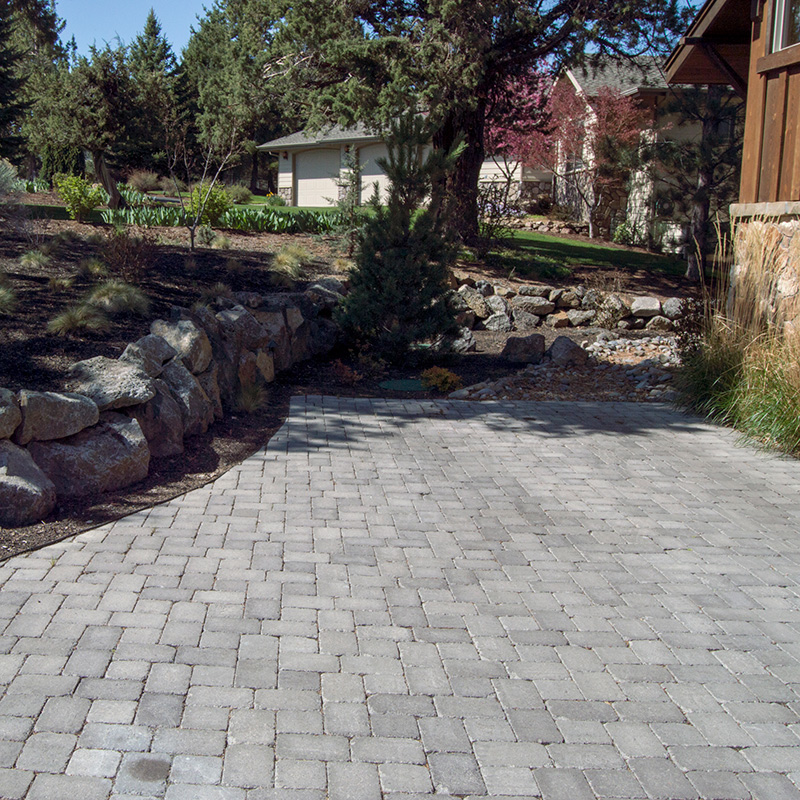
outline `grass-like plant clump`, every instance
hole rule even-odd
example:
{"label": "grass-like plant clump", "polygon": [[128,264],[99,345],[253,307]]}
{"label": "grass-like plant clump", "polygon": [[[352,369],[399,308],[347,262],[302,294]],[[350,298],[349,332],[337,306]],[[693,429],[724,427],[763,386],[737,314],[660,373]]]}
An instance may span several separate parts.
{"label": "grass-like plant clump", "polygon": [[9,316],[15,312],[17,305],[17,296],[13,289],[9,286],[0,284],[0,316]]}
{"label": "grass-like plant clump", "polygon": [[217,234],[211,243],[211,248],[221,250],[226,250],[230,249],[231,245],[231,241],[229,237],[221,234]]}
{"label": "grass-like plant clump", "polygon": [[241,383],[236,400],[236,407],[238,411],[249,414],[253,414],[265,406],[269,399],[269,393],[265,387],[260,383],[256,381],[245,381]]}
{"label": "grass-like plant clump", "polygon": [[113,316],[125,314],[134,314],[144,316],[149,312],[149,300],[141,289],[119,280],[112,279],[104,282],[92,290],[87,298],[87,304]]}
{"label": "grass-like plant clump", "polygon": [[701,305],[695,327],[682,333],[682,367],[675,382],[680,402],[686,407],[729,425],[768,447],[795,454],[800,452],[800,330],[793,322],[800,312],[800,299],[792,296],[790,287],[800,285],[800,246],[788,251],[782,247],[779,231],[763,222],[756,221],[734,232],[736,268],[732,285],[723,280]]}
{"label": "grass-like plant clump", "polygon": [[77,268],[77,273],[79,277],[87,279],[96,279],[108,276],[108,269],[104,262],[97,258],[87,258],[80,261]]}
{"label": "grass-like plant clump", "polygon": [[312,257],[308,249],[301,245],[297,244],[292,244],[283,246],[273,259],[272,265],[272,270],[287,276],[293,280],[300,280],[304,275],[304,270],[312,262]]}
{"label": "grass-like plant clump", "polygon": [[48,332],[64,337],[75,334],[84,333],[106,333],[110,328],[111,323],[107,315],[97,308],[86,304],[82,304],[67,309],[49,321],[47,328]]}
{"label": "grass-like plant clump", "polygon": [[19,258],[20,266],[27,269],[41,269],[45,268],[50,264],[51,258],[40,250],[34,249],[22,254]]}
{"label": "grass-like plant clump", "polygon": [[74,281],[74,276],[51,276],[48,283],[49,287],[52,291],[64,291],[72,288]]}

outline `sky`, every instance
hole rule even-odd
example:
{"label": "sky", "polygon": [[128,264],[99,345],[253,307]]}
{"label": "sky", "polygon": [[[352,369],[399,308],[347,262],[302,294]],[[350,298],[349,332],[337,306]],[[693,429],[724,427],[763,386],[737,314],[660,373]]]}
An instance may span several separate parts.
{"label": "sky", "polygon": [[117,36],[127,45],[142,31],[151,6],[161,24],[163,32],[177,56],[188,41],[191,26],[196,27],[197,16],[204,14],[204,5],[211,7],[213,0],[116,0],[56,0],[56,10],[59,17],[67,23],[61,35],[65,44],[74,34],[79,54],[87,54],[89,47],[94,43],[101,47],[107,42],[114,44]]}

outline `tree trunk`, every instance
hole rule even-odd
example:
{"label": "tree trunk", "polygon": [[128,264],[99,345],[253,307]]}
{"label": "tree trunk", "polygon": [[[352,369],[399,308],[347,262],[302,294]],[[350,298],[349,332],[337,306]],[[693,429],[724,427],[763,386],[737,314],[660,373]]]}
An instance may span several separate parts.
{"label": "tree trunk", "polygon": [[252,153],[252,157],[250,179],[250,185],[249,187],[252,194],[258,194],[259,166],[259,150],[254,149]]}
{"label": "tree trunk", "polygon": [[441,127],[434,136],[433,145],[448,151],[462,135],[466,146],[446,184],[446,207],[450,215],[450,223],[465,244],[475,244],[479,237],[478,212],[478,185],[481,166],[484,160],[485,101],[480,101],[474,110],[457,110],[450,113]]}
{"label": "tree trunk", "polygon": [[719,108],[722,96],[722,86],[706,86],[707,94],[706,108],[703,118],[701,138],[701,156],[698,169],[697,186],[691,203],[689,238],[687,245],[687,268],[685,277],[694,282],[701,282],[704,276],[707,262],[706,253],[710,212],[711,192],[714,176],[714,166],[711,156],[706,150],[718,132],[719,118]]}
{"label": "tree trunk", "polygon": [[96,176],[100,181],[109,196],[108,206],[112,209],[117,209],[125,207],[125,203],[117,187],[116,182],[109,169],[102,151],[95,151],[93,154],[94,165]]}

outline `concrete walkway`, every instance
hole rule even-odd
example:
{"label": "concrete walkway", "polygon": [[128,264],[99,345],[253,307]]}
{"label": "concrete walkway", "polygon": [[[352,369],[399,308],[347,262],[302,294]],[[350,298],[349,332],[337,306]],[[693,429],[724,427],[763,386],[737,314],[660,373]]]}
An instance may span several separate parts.
{"label": "concrete walkway", "polygon": [[594,798],[800,799],[800,464],[737,446],[733,434],[653,405],[572,403],[498,404],[357,400],[312,397],[293,400],[289,420],[269,446],[208,487],[0,566],[0,798],[46,800],[164,797],[168,800],[399,800],[438,795],[575,800]]}

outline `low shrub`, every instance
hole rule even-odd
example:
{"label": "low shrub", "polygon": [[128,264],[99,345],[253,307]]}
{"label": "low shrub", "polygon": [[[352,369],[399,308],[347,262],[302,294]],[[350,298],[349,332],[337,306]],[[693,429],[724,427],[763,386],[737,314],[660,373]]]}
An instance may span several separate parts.
{"label": "low shrub", "polygon": [[211,248],[221,250],[226,250],[230,249],[231,245],[231,241],[230,237],[220,234],[216,235],[211,243]]}
{"label": "low shrub", "polygon": [[165,176],[159,180],[158,187],[165,196],[172,197],[177,196],[178,192],[187,192],[187,184],[179,178],[173,178],[169,176]]}
{"label": "low shrub", "polygon": [[127,179],[127,185],[133,189],[141,193],[145,193],[158,190],[161,185],[161,180],[158,175],[154,172],[146,170],[136,170],[129,175]]}
{"label": "low shrub", "polygon": [[340,384],[348,386],[354,386],[363,380],[363,375],[339,359],[331,363],[330,368],[334,381]]}
{"label": "low shrub", "polygon": [[108,266],[111,273],[130,283],[138,283],[152,264],[154,256],[151,234],[143,230],[138,231],[124,228],[116,228],[108,234],[102,248],[103,259]]}
{"label": "low shrub", "polygon": [[106,333],[111,327],[110,319],[100,309],[83,304],[67,309],[52,319],[47,326],[48,332],[59,336],[67,336],[79,333]]}
{"label": "low shrub", "polygon": [[422,372],[420,376],[422,384],[427,388],[436,390],[443,393],[449,393],[462,388],[462,382],[460,377],[451,371],[445,368],[435,366],[429,368]]}
{"label": "low shrub", "polygon": [[249,414],[253,414],[265,406],[269,399],[269,392],[263,385],[257,382],[247,381],[241,383],[239,391],[236,400],[236,407],[238,411]]}
{"label": "low shrub", "polygon": [[198,228],[195,237],[198,244],[202,246],[211,246],[218,235],[210,226],[203,225]]}
{"label": "low shrub", "polygon": [[264,205],[272,207],[281,207],[286,205],[284,198],[276,194],[271,193],[265,196]]}
{"label": "low shrub", "polygon": [[104,282],[91,291],[86,300],[87,304],[113,316],[127,314],[146,315],[149,310],[149,300],[142,290],[123,281],[113,279]]}
{"label": "low shrub", "polygon": [[227,193],[232,203],[238,205],[243,205],[249,203],[253,195],[249,188],[240,184],[235,184],[226,187]]}
{"label": "low shrub", "polygon": [[59,196],[65,203],[67,212],[72,219],[82,222],[88,213],[105,202],[107,196],[103,188],[98,185],[93,185],[81,177],[72,175],[57,175],[54,179],[55,188]]}
{"label": "low shrub", "polygon": [[190,217],[195,218],[199,217],[201,224],[211,226],[216,225],[222,215],[231,208],[232,202],[224,186],[218,183],[212,184],[205,182],[195,186],[192,190],[189,202],[189,211]]}

